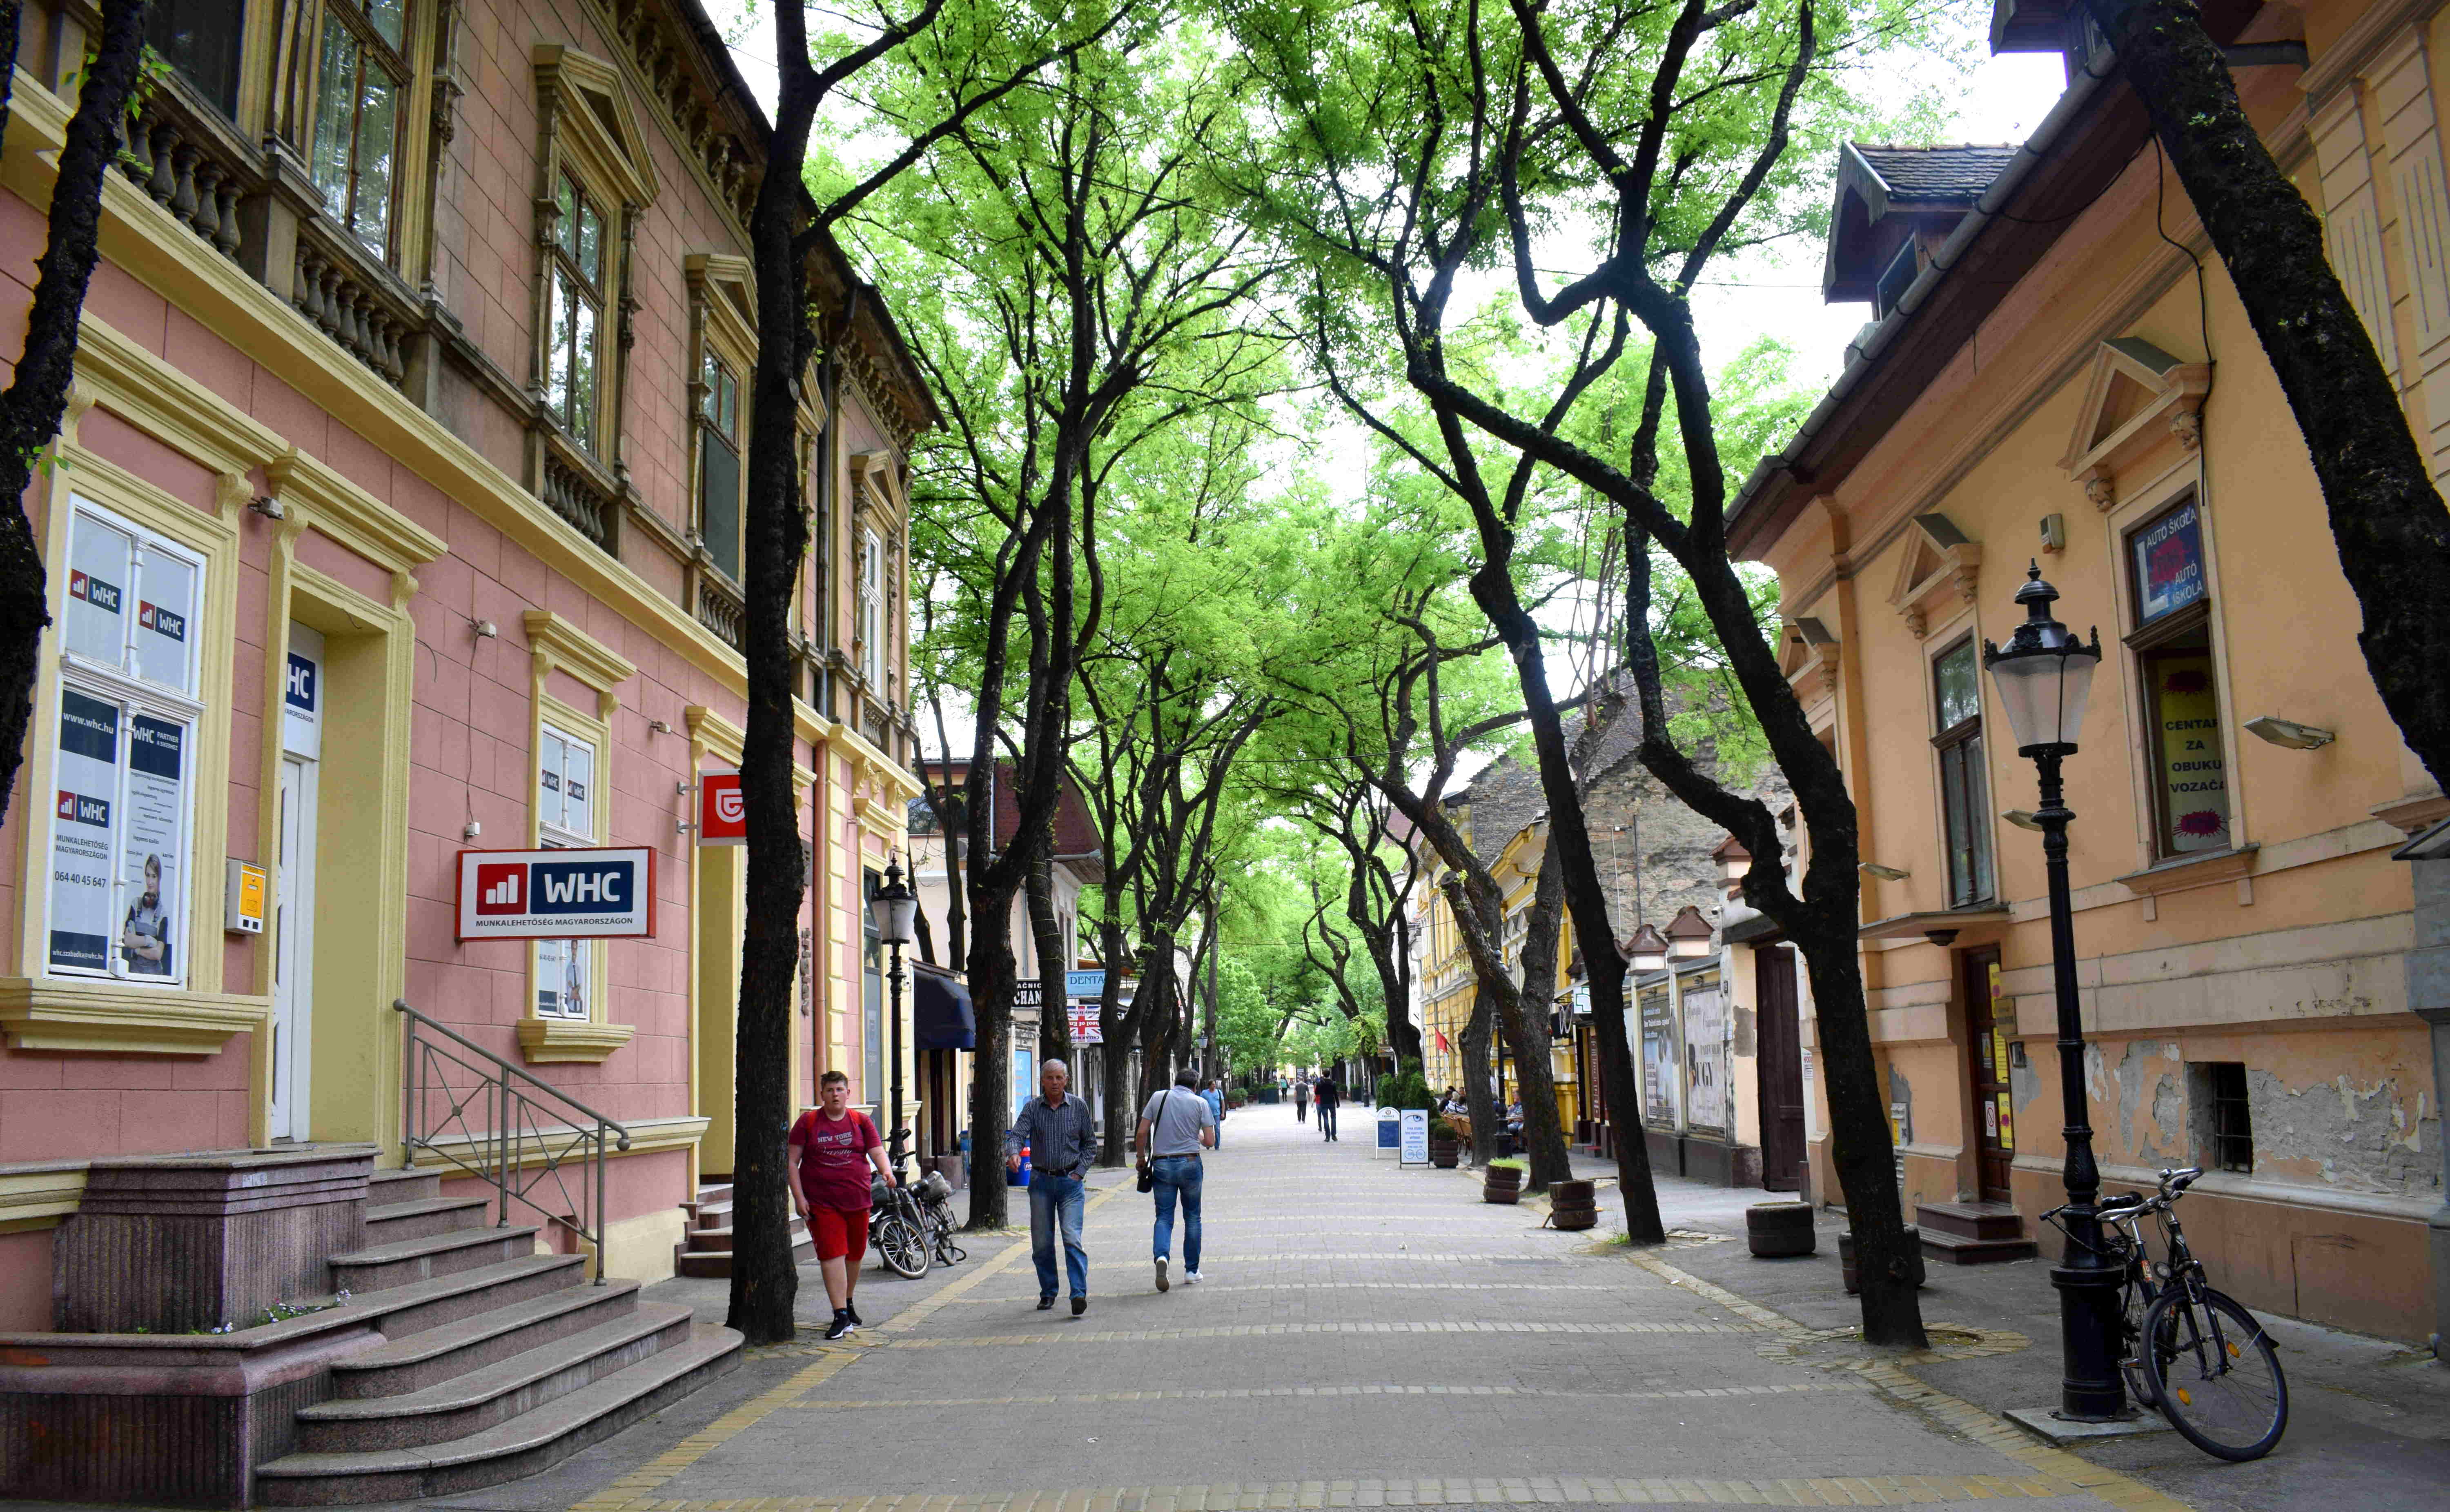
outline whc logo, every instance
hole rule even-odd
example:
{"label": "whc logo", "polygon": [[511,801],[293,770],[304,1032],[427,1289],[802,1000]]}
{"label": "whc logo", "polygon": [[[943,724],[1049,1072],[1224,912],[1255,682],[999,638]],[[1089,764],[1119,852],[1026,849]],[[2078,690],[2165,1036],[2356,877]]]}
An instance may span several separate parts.
{"label": "whc logo", "polygon": [[476,884],[480,896],[476,909],[479,916],[517,915],[526,912],[526,879],[527,867],[525,863],[480,863],[476,869]]}
{"label": "whc logo", "polygon": [[589,861],[478,863],[476,873],[477,916],[556,915],[620,912],[631,908],[636,871],[633,863]]}
{"label": "whc logo", "polygon": [[57,796],[56,811],[58,818],[64,821],[107,828],[109,824],[109,802],[105,799],[85,796],[67,790],[60,790]]}

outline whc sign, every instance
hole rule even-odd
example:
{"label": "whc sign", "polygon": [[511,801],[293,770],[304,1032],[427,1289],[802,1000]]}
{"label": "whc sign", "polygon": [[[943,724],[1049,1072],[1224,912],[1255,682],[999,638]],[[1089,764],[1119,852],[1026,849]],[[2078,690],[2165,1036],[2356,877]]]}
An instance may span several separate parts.
{"label": "whc sign", "polygon": [[467,850],[459,853],[457,896],[457,936],[460,940],[501,939],[641,938],[654,934],[654,851],[646,847],[508,851]]}

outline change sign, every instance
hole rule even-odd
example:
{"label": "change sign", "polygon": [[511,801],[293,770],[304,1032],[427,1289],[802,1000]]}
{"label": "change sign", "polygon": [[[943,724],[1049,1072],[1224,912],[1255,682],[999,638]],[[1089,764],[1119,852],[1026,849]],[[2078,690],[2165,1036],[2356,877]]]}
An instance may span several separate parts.
{"label": "change sign", "polygon": [[459,852],[457,882],[457,935],[460,940],[518,939],[639,938],[654,934],[654,851],[644,847]]}

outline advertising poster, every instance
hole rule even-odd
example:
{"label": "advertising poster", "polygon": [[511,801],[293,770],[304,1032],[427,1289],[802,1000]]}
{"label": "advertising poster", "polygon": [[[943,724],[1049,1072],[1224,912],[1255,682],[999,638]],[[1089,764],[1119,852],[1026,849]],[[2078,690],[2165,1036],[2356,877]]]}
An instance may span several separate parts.
{"label": "advertising poster", "polygon": [[1401,1111],[1401,1141],[1400,1165],[1427,1165],[1429,1161],[1428,1114],[1426,1110],[1415,1109]]}
{"label": "advertising poster", "polygon": [[2178,853],[2222,848],[2228,843],[2226,786],[2218,699],[2208,652],[2154,656],[2147,664],[2154,683],[2154,707],[2159,722],[2158,756],[2169,848]]}
{"label": "advertising poster", "polygon": [[125,601],[133,545],[127,536],[80,511],[72,520],[64,623],[66,648],[78,655],[116,668],[123,666],[126,651]]}
{"label": "advertising poster", "polygon": [[110,971],[113,819],[117,797],[121,713],[118,708],[63,686],[52,822],[49,963],[54,969],[97,972]]}
{"label": "advertising poster", "polygon": [[1678,1122],[1681,1082],[1678,1053],[1674,1038],[1669,993],[1662,987],[1644,992],[1640,998],[1643,1111],[1646,1122],[1662,1127],[1673,1127]]}
{"label": "advertising poster", "polygon": [[183,894],[184,857],[181,843],[186,727],[148,715],[136,713],[128,719],[127,780],[120,858],[126,905],[118,944],[124,968],[130,976],[169,978],[178,975],[184,942],[176,938],[177,901]]}
{"label": "advertising poster", "polygon": [[466,850],[458,853],[457,932],[458,939],[524,939],[647,938],[654,936],[654,851],[640,846],[503,851]]}
{"label": "advertising poster", "polygon": [[2207,591],[2198,511],[2190,501],[2139,531],[2130,540],[2131,565],[2137,594],[2139,623],[2148,623],[2202,599]]}
{"label": "advertising poster", "polygon": [[1400,1116],[1398,1111],[1390,1107],[1383,1107],[1378,1110],[1376,1149],[1384,1151],[1400,1151],[1401,1137]]}
{"label": "advertising poster", "polygon": [[143,558],[136,627],[136,672],[148,681],[188,692],[191,687],[189,632],[198,574],[196,567],[159,550],[147,550]]}
{"label": "advertising poster", "polygon": [[1723,1133],[1726,1116],[1724,998],[1715,971],[1685,983],[1683,998],[1686,1064],[1690,1126]]}

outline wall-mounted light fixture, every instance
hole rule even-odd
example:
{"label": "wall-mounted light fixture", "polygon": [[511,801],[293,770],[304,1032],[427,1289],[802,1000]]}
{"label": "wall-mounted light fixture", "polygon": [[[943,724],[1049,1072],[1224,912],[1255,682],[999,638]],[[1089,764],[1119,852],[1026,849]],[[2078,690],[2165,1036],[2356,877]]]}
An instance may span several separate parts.
{"label": "wall-mounted light fixture", "polygon": [[1858,863],[1858,869],[1863,873],[1881,881],[1894,882],[1906,880],[1911,874],[1909,870],[1896,868],[1871,862]]}
{"label": "wall-mounted light fixture", "polygon": [[285,507],[279,498],[269,495],[258,495],[250,499],[247,507],[249,511],[269,519],[278,521],[285,518]]}
{"label": "wall-mounted light fixture", "polygon": [[2012,824],[2027,830],[2040,832],[2044,828],[2032,811],[2022,809],[2011,809],[2002,812],[2000,817]]}
{"label": "wall-mounted light fixture", "polygon": [[491,619],[472,618],[469,623],[473,632],[478,638],[498,638],[499,631],[497,624]]}
{"label": "wall-mounted light fixture", "polygon": [[674,727],[668,721],[660,719],[650,721],[649,729],[652,732],[662,734],[671,734],[675,733]]}
{"label": "wall-mounted light fixture", "polygon": [[2246,730],[2267,743],[2288,749],[2312,750],[2332,744],[2337,737],[2334,731],[2267,715],[2246,721],[2244,726]]}

